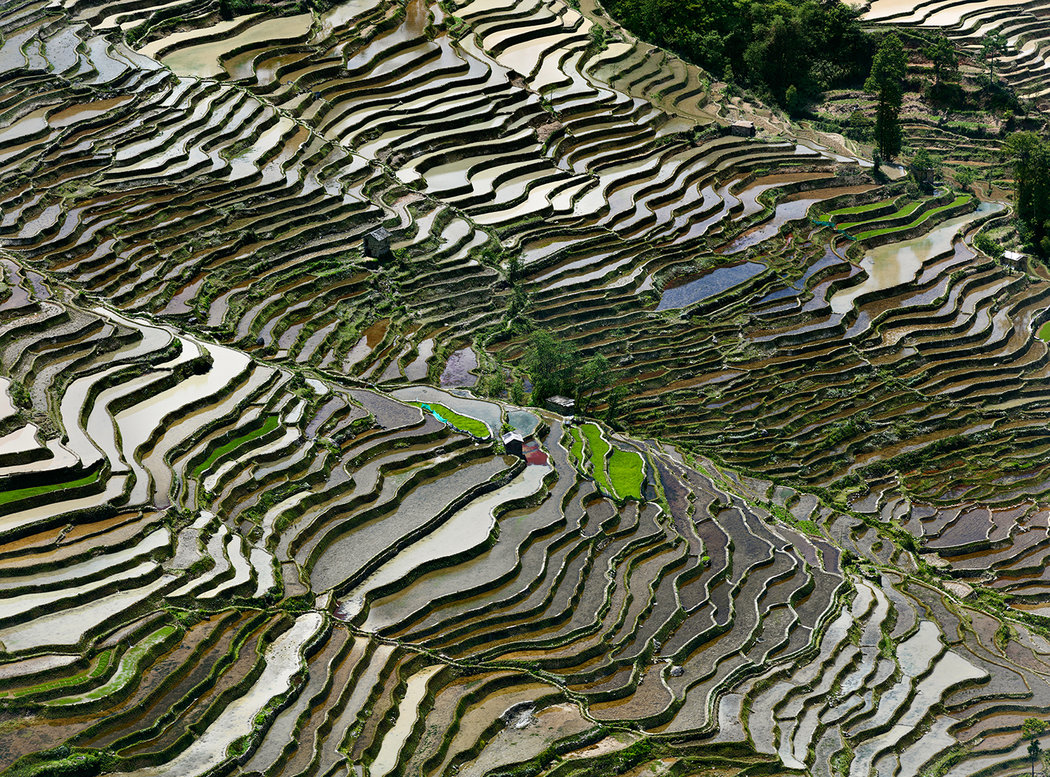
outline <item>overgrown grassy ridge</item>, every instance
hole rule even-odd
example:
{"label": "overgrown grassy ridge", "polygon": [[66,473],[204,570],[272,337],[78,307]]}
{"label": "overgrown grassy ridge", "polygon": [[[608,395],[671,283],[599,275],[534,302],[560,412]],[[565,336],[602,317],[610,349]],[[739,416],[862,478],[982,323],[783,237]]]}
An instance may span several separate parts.
{"label": "overgrown grassy ridge", "polygon": [[[77,0],[62,7],[19,0],[0,9],[0,400],[0,485],[0,769],[11,775],[97,774],[396,775],[759,775],[1008,777],[1029,769],[1022,723],[1050,709],[1045,689],[1047,477],[1047,345],[1037,337],[1050,305],[1050,276],[1041,265],[1007,266],[970,247],[981,221],[1000,231],[1005,215],[951,190],[876,183],[865,171],[775,134],[790,125],[742,99],[710,103],[708,75],[620,31],[593,3],[388,2],[276,7],[251,17],[218,2]],[[609,360],[610,386],[592,395],[578,423],[509,401],[524,392],[523,351],[536,328]],[[508,425],[531,429],[548,465],[505,456],[496,435]],[[451,427],[407,401],[437,394],[421,386],[472,387],[486,402],[462,394],[432,407]],[[361,240],[381,224],[391,233],[390,255],[366,258]],[[760,138],[724,136],[719,125],[746,116],[759,122]],[[820,213],[871,237],[854,243],[809,217]],[[883,246],[869,278],[865,253],[885,240],[908,247]],[[748,269],[747,279],[724,284],[724,267]],[[669,289],[692,298],[657,311]]]}
{"label": "overgrown grassy ridge", "polygon": [[570,444],[569,451],[573,461],[582,466],[584,462],[584,438],[580,427],[576,426],[569,429]]}
{"label": "overgrown grassy ridge", "polygon": [[213,451],[205,460],[195,467],[190,476],[198,478],[213,467],[213,465],[239,447],[244,445],[271,432],[277,428],[280,422],[276,416],[271,416],[259,427],[241,436],[236,437]]}

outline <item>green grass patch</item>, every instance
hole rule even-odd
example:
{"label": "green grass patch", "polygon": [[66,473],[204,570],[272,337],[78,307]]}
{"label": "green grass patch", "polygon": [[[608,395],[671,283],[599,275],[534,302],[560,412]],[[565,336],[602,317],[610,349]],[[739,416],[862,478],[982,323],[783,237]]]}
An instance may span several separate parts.
{"label": "green grass patch", "polygon": [[9,491],[0,492],[0,505],[57,491],[75,488],[98,482],[101,472],[93,472],[75,481],[69,482],[48,484]]}
{"label": "green grass patch", "polygon": [[198,478],[221,458],[228,454],[238,447],[270,432],[277,428],[279,421],[277,416],[269,416],[262,426],[230,441],[214,451],[208,458],[193,470],[191,477]]}
{"label": "green grass patch", "polygon": [[917,226],[924,221],[941,212],[946,211],[970,200],[972,198],[968,195],[959,195],[952,203],[924,212],[918,219],[904,226],[892,227],[876,230],[866,232],[856,235],[856,239],[861,240],[894,232],[908,230]]}
{"label": "green grass patch", "polygon": [[76,675],[55,679],[30,687],[14,691],[11,695],[16,698],[42,693],[57,689],[77,686],[99,677],[107,671],[112,661],[114,653],[114,649],[109,649],[99,654],[94,665],[84,672]]}
{"label": "green grass patch", "polygon": [[1038,330],[1037,337],[1045,341],[1050,341],[1050,322],[1047,322]]}
{"label": "green grass patch", "polygon": [[818,537],[822,537],[822,533],[818,524],[814,521],[807,519],[796,521],[794,526],[807,535]]}
{"label": "green grass patch", "polygon": [[140,665],[149,652],[170,638],[176,631],[176,627],[168,625],[157,630],[124,653],[112,677],[103,685],[79,695],[66,697],[50,702],[51,705],[61,706],[96,700],[102,698],[118,691],[129,683],[138,675]]}
{"label": "green grass patch", "polygon": [[[431,402],[426,404],[445,420],[458,430],[468,433],[480,438],[486,438],[491,435],[491,431],[485,423],[477,419],[460,414],[443,405]],[[419,406],[425,403],[413,403]]]}
{"label": "green grass patch", "polygon": [[603,490],[610,495],[616,493],[612,488],[605,467],[605,457],[611,446],[604,438],[599,427],[591,422],[580,426],[580,431],[586,439],[590,454],[590,464],[592,475]]}
{"label": "green grass patch", "polygon": [[618,495],[625,498],[631,497],[641,500],[641,489],[644,478],[644,468],[641,456],[634,452],[625,451],[614,449],[608,463],[608,470],[609,478]]}

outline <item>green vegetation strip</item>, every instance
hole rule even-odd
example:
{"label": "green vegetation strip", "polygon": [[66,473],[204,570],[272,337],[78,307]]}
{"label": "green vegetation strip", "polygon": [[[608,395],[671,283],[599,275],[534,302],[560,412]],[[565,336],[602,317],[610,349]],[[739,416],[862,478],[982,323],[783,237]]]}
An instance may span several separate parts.
{"label": "green vegetation strip", "polygon": [[584,462],[583,438],[578,427],[573,427],[569,429],[569,435],[572,441],[569,451],[570,455],[577,464],[583,468]]}
{"label": "green vegetation strip", "polygon": [[1037,336],[1041,339],[1045,341],[1050,341],[1050,322],[1047,322],[1041,326],[1041,327],[1038,331]]}
{"label": "green vegetation strip", "polygon": [[81,674],[60,678],[13,692],[12,696],[16,698],[42,693],[61,688],[76,686],[101,676],[108,670],[115,650],[109,649],[99,654],[93,667]]}
{"label": "green vegetation strip", "polygon": [[919,218],[907,225],[887,228],[866,232],[856,235],[857,240],[861,240],[894,232],[907,230],[915,227],[936,214],[950,209],[969,201],[971,199],[969,195],[959,195],[952,203],[924,212]]}
{"label": "green vegetation strip", "polygon": [[[569,453],[583,468],[588,469],[598,484],[607,494],[620,497],[641,499],[641,490],[644,479],[644,463],[642,457],[634,452],[621,450],[614,447],[603,437],[600,427],[592,423],[586,423],[579,427],[569,428],[569,434],[572,439]],[[585,460],[584,440],[586,440],[589,460]]]}
{"label": "green vegetation strip", "polygon": [[877,221],[881,221],[894,219],[909,216],[922,204],[921,201],[915,201],[907,205],[895,212],[871,221],[862,221],[839,224],[838,226],[843,229],[849,229],[869,223],[877,223]]}
{"label": "green vegetation strip", "polygon": [[270,416],[261,427],[242,436],[234,439],[217,449],[202,463],[193,470],[190,477],[199,478],[202,473],[206,471],[218,460],[240,446],[272,431],[277,428],[279,421],[276,416]]}
{"label": "green vegetation strip", "polygon": [[[444,420],[457,429],[480,438],[488,438],[491,434],[489,427],[481,421],[458,413],[440,404],[430,402],[426,404]],[[419,407],[424,403],[414,403]]]}
{"label": "green vegetation strip", "polygon": [[152,633],[140,643],[131,648],[122,656],[117,668],[112,677],[104,684],[92,690],[76,696],[65,697],[49,703],[53,705],[60,706],[96,700],[117,692],[135,678],[139,672],[139,667],[144,658],[155,648],[160,645],[175,633],[176,626],[165,626]]}
{"label": "green vegetation strip", "polygon": [[590,464],[592,475],[603,490],[609,494],[616,494],[610,484],[605,468],[605,455],[612,448],[602,435],[599,427],[592,423],[588,423],[579,428],[586,439],[590,453]]}
{"label": "green vegetation strip", "polygon": [[98,481],[102,473],[95,471],[75,481],[62,483],[55,483],[3,492],[0,492],[0,505],[56,491],[70,489],[88,485]]}

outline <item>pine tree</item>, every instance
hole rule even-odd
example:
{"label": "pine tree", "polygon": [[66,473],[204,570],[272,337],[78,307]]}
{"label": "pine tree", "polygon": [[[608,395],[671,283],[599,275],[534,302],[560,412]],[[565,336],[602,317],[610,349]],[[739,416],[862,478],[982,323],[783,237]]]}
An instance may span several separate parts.
{"label": "pine tree", "polygon": [[902,43],[896,34],[891,34],[883,39],[874,57],[871,72],[865,83],[865,90],[875,95],[877,99],[875,138],[877,148],[881,156],[888,160],[894,158],[900,151],[902,144],[902,132],[899,119],[900,108],[902,104],[904,79],[907,71],[907,63]]}

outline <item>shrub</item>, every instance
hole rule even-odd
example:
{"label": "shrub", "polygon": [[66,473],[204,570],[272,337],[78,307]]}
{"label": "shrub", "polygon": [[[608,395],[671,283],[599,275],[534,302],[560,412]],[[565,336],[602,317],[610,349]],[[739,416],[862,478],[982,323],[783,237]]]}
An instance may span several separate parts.
{"label": "shrub", "polygon": [[15,406],[25,409],[30,409],[32,406],[31,398],[29,389],[22,383],[17,381],[12,381],[9,388],[9,393]]}
{"label": "shrub", "polygon": [[1003,258],[1004,252],[1001,246],[996,243],[988,234],[981,231],[974,240],[974,244],[980,251],[993,258],[999,260]]}

